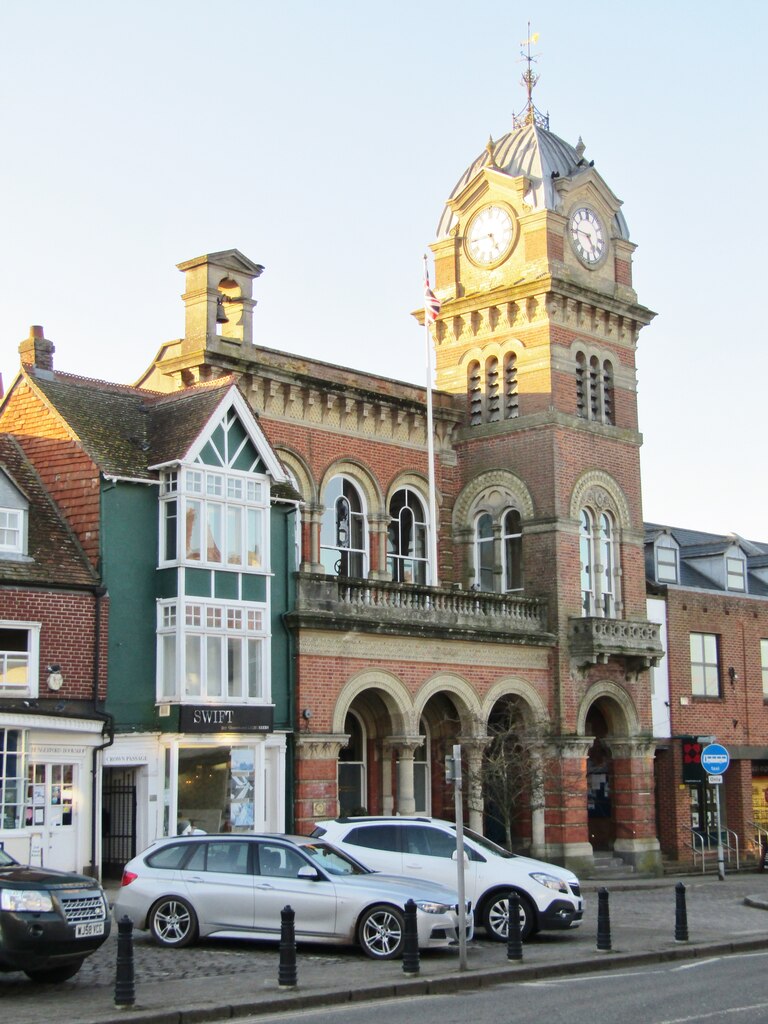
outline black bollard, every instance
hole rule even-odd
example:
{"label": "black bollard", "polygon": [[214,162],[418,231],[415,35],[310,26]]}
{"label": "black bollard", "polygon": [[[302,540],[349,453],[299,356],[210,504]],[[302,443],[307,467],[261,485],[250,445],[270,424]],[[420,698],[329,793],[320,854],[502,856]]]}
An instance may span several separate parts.
{"label": "black bollard", "polygon": [[420,973],[420,961],[418,941],[417,918],[417,909],[414,901],[410,899],[405,903],[404,912],[404,935],[402,965],[403,973],[411,975]]}
{"label": "black bollard", "polygon": [[611,951],[610,912],[609,911],[609,893],[607,889],[603,887],[598,890],[598,908],[597,931],[597,950],[606,952]]}
{"label": "black bollard", "polygon": [[511,891],[508,898],[508,925],[507,948],[507,959],[522,961],[523,957],[522,934],[520,916],[520,901],[518,892]]}
{"label": "black bollard", "polygon": [[295,928],[295,911],[287,904],[281,911],[281,931],[279,949],[278,983],[280,988],[296,987],[297,983],[297,970]]}
{"label": "black bollard", "polygon": [[117,952],[114,997],[114,1005],[119,1008],[125,1008],[133,1006],[135,1002],[134,960],[133,945],[133,921],[125,914],[118,922],[118,929]]}
{"label": "black bollard", "polygon": [[683,882],[678,882],[675,887],[675,930],[674,937],[676,942],[687,942],[689,939],[686,904],[686,888]]}

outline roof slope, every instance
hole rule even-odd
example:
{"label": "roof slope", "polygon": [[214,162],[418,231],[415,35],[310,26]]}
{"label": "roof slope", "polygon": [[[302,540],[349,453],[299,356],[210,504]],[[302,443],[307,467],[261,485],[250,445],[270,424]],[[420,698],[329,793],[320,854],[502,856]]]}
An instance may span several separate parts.
{"label": "roof slope", "polygon": [[29,502],[28,529],[28,559],[5,557],[0,552],[0,583],[40,585],[95,586],[98,582],[96,574],[36,472],[15,438],[7,434],[0,434],[0,468]]}

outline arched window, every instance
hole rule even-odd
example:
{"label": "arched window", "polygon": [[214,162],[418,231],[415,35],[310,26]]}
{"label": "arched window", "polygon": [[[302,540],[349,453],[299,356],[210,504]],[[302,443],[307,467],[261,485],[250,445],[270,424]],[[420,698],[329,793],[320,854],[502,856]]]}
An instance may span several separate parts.
{"label": "arched window", "polygon": [[427,584],[427,525],[424,506],[417,494],[408,488],[400,488],[391,498],[389,507],[390,523],[388,530],[388,544],[387,567],[393,581],[397,582]]}
{"label": "arched window", "polygon": [[522,521],[520,513],[515,509],[509,509],[504,514],[502,524],[502,545],[504,592],[522,591]]}
{"label": "arched window", "polygon": [[480,370],[480,365],[478,361],[474,361],[469,364],[468,371],[467,385],[468,393],[468,409],[470,425],[479,425],[482,421],[482,386]]}
{"label": "arched window", "polygon": [[608,512],[583,508],[580,514],[580,546],[582,615],[613,618],[617,616],[618,597],[616,591],[618,560],[618,549],[614,516]]}
{"label": "arched window", "polygon": [[476,584],[481,591],[495,591],[494,564],[495,564],[493,518],[489,513],[483,513],[476,520],[475,541]]}
{"label": "arched window", "polygon": [[340,475],[330,479],[323,496],[325,508],[320,529],[320,557],[325,572],[331,575],[364,578],[367,571],[367,528],[362,498],[355,484],[347,477]]}
{"label": "arched window", "polygon": [[367,780],[366,782],[367,748],[366,732],[362,720],[354,711],[348,711],[345,720],[345,731],[350,737],[347,745],[340,750],[338,761],[338,794],[340,812],[341,816],[367,814],[366,801]]}
{"label": "arched window", "polygon": [[517,365],[517,355],[513,352],[508,352],[504,358],[504,380],[505,402],[505,419],[516,418],[519,414],[518,374]]}
{"label": "arched window", "polygon": [[594,529],[593,518],[589,510],[583,509],[580,515],[580,552],[582,611],[583,616],[591,616],[595,614],[595,590],[593,570],[593,537]]}
{"label": "arched window", "polygon": [[510,592],[522,590],[522,520],[519,510],[507,509],[494,516],[489,512],[483,512],[475,519],[475,575],[474,584],[477,589],[487,592]]}

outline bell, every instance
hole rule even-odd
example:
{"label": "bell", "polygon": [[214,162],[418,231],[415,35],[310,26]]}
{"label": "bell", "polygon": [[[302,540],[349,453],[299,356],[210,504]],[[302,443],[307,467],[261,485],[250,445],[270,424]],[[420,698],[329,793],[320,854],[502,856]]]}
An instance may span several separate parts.
{"label": "bell", "polygon": [[216,324],[225,324],[229,322],[229,320],[224,309],[224,301],[222,296],[217,297],[217,303]]}

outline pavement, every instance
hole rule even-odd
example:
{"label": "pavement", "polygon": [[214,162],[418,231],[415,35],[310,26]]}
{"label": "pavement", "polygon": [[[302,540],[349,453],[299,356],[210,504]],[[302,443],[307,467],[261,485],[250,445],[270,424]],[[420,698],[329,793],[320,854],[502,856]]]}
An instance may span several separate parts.
{"label": "pavement", "polygon": [[[401,961],[374,962],[355,950],[331,946],[298,946],[296,988],[280,988],[278,981],[279,952],[274,945],[244,941],[208,941],[180,951],[160,948],[143,932],[134,932],[135,1003],[127,1008],[115,1007],[116,930],[70,982],[54,986],[35,984],[19,973],[0,974],[0,1014],[15,1024],[51,1024],[55,1021],[93,1024],[190,1024],[327,1006],[330,1021],[334,1004],[469,990],[508,982],[602,971],[667,961],[711,957],[768,947],[768,875],[752,870],[717,878],[714,874],[644,879],[602,879],[581,880],[586,905],[584,921],[576,930],[538,935],[524,945],[522,961],[508,961],[506,946],[480,938],[469,944],[466,970],[461,972],[457,950],[422,952],[419,975],[405,976]],[[597,951],[597,891],[604,887],[609,892],[610,951]],[[675,941],[677,882],[683,881],[689,940]]]}

